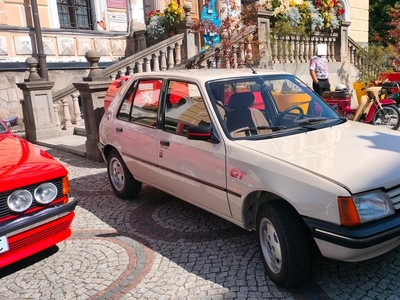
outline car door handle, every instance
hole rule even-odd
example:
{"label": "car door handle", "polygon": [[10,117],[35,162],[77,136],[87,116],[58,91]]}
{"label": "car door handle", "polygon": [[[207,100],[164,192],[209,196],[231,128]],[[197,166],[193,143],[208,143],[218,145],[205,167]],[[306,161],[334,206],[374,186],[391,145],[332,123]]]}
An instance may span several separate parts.
{"label": "car door handle", "polygon": [[121,133],[123,132],[123,129],[118,127],[116,128],[116,132]]}
{"label": "car door handle", "polygon": [[163,146],[169,147],[170,144],[169,141],[160,141],[160,145]]}

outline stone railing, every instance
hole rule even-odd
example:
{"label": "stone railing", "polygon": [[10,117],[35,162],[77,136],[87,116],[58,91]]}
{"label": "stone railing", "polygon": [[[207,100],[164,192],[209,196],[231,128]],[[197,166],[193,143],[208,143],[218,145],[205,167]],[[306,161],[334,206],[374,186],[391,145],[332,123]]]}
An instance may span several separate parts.
{"label": "stone railing", "polygon": [[[177,34],[150,47],[142,51],[120,61],[106,68],[101,70],[101,76],[106,77],[111,81],[123,75],[131,75],[134,73],[168,70],[181,63],[182,59],[182,46],[184,34]],[[65,129],[69,126],[83,124],[79,102],[80,96],[75,87],[72,85],[53,93],[54,108],[56,112],[56,116],[59,120],[58,125]],[[93,69],[94,62],[90,56],[85,56]]]}
{"label": "stone railing", "polygon": [[255,25],[245,28],[241,33],[237,34],[230,38],[230,47],[223,47],[222,41],[212,47],[189,58],[177,66],[173,67],[174,70],[201,68],[241,68],[251,66],[254,64],[252,42],[253,36],[257,29]]}
{"label": "stone railing", "polygon": [[352,39],[349,36],[348,41],[349,41],[348,50],[349,59],[350,63],[354,65],[359,71],[359,79],[363,81],[368,81],[372,79],[378,79],[380,73],[384,72],[384,69],[381,67],[374,61],[369,58],[366,50],[359,45]]}
{"label": "stone railing", "polygon": [[271,58],[273,63],[304,63],[309,62],[311,58],[314,54],[316,49],[316,45],[322,43],[327,44],[327,51],[328,49],[327,58],[328,62],[336,62],[335,46],[338,35],[337,33],[333,33],[326,35],[318,32],[311,36],[301,36],[293,35],[281,36],[273,35],[271,38]]}

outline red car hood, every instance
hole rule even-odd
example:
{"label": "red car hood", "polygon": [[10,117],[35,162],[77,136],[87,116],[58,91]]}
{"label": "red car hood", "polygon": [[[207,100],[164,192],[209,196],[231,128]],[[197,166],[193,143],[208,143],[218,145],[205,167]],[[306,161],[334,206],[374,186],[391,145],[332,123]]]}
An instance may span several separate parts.
{"label": "red car hood", "polygon": [[0,192],[2,192],[20,187],[29,185],[44,181],[62,177],[67,175],[67,171],[60,163],[47,153],[34,145],[21,138],[14,136],[9,133],[0,134]]}

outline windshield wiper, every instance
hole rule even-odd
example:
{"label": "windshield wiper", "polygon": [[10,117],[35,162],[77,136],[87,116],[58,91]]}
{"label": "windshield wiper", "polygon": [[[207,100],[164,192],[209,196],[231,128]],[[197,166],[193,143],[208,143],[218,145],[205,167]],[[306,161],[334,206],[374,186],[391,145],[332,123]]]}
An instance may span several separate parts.
{"label": "windshield wiper", "polygon": [[287,129],[287,127],[285,126],[258,126],[256,127],[248,128],[236,131],[234,131],[238,133],[243,132],[258,130],[265,130],[269,129],[274,130],[278,130],[276,131]]}
{"label": "windshield wiper", "polygon": [[320,118],[315,118],[301,119],[293,122],[296,126],[300,126],[304,125],[315,124],[319,123],[324,122],[329,119],[323,117],[318,117]]}

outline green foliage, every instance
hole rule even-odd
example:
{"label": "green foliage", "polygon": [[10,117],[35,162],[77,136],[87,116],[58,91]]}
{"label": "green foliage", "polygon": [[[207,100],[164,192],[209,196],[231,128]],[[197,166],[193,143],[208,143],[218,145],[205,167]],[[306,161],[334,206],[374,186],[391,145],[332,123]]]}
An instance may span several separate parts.
{"label": "green foliage", "polygon": [[396,49],[391,45],[386,47],[381,45],[375,44],[370,44],[369,46],[363,49],[358,50],[356,54],[357,58],[361,60],[361,64],[359,68],[359,72],[358,76],[357,81],[362,82],[370,82],[378,80],[377,73],[383,72],[384,73],[393,72],[393,62],[398,56]]}
{"label": "green foliage", "polygon": [[389,30],[393,29],[393,27],[390,23],[394,20],[390,15],[390,7],[394,7],[398,1],[396,0],[370,0],[369,4],[369,42],[376,42],[386,46],[390,44],[395,44],[395,39],[389,34]]}

